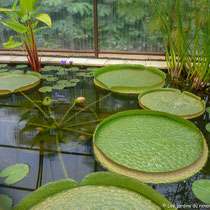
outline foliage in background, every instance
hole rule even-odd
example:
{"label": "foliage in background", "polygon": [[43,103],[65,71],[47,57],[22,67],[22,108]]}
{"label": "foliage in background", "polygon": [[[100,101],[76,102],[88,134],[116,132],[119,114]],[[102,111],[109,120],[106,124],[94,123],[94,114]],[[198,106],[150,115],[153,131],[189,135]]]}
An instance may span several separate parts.
{"label": "foliage in background", "polygon": [[[98,0],[98,13],[99,35],[99,48],[102,50],[118,50],[159,51],[163,51],[163,46],[160,32],[154,32],[150,33],[150,23],[153,18],[153,12],[149,1],[145,0]],[[93,9],[93,0],[42,0],[43,7],[40,10],[40,12],[49,14],[52,19],[53,25],[51,30],[47,29],[42,31],[36,35],[38,46],[42,46],[46,42],[51,42],[62,46],[59,48],[64,48],[72,50],[89,50],[94,49],[94,32]],[[2,43],[8,36],[12,35],[10,30],[4,27],[2,31],[0,28],[0,37]],[[10,7],[11,3],[0,0],[0,7]]]}
{"label": "foliage in background", "polygon": [[172,79],[179,78],[182,73],[187,77],[188,82],[190,82],[193,88],[200,89],[206,86],[210,79],[209,63],[210,59],[210,53],[209,49],[210,41],[210,35],[209,30],[210,24],[208,4],[208,0],[194,0],[190,1],[186,0],[181,1],[179,0],[170,1],[168,0],[164,1],[160,0],[157,1],[151,0],[158,18],[157,19],[157,24],[159,24],[159,30],[161,31],[164,43],[167,63],[169,75],[170,75]]}
{"label": "foliage in background", "polygon": [[[0,23],[10,28],[18,34],[15,36],[10,36],[8,43],[3,43],[3,46],[9,49],[15,48],[16,47],[20,47],[25,53],[28,60],[33,71],[37,72],[41,72],[41,55],[39,59],[35,35],[36,32],[40,31],[48,26],[49,27],[51,28],[51,21],[50,17],[46,14],[37,14],[41,7],[41,5],[37,5],[38,0],[16,0],[13,5],[11,9],[5,8],[0,8],[0,11],[5,13],[9,16],[9,20],[5,19]],[[37,27],[39,21],[44,22],[47,26],[41,27]]]}

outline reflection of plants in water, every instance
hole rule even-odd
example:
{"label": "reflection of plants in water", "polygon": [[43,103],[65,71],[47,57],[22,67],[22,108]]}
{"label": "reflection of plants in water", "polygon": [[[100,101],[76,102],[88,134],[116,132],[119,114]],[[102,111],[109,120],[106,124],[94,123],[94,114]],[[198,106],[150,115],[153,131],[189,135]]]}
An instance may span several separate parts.
{"label": "reflection of plants in water", "polygon": [[[38,131],[37,135],[34,138],[32,142],[32,147],[42,142],[50,143],[55,142],[59,153],[59,158],[61,162],[66,178],[68,177],[61,155],[60,143],[66,144],[65,138],[70,132],[79,134],[81,136],[77,139],[83,142],[88,141],[88,136],[92,136],[93,134],[85,130],[85,128],[80,129],[75,129],[75,127],[79,127],[94,123],[101,121],[98,117],[94,110],[89,107],[93,105],[104,99],[110,95],[109,94],[94,102],[86,106],[83,106],[85,99],[84,97],[80,97],[74,100],[73,104],[72,104],[61,118],[56,118],[52,110],[53,100],[49,97],[45,97],[43,101],[34,101],[28,97],[28,96],[21,92],[24,97],[26,97],[32,106],[26,108],[29,109],[24,113],[19,121],[20,122],[29,119],[25,126],[20,132],[21,133],[28,131],[34,130]],[[97,119],[84,122],[79,122],[77,123],[71,122],[77,115],[85,110],[85,109],[89,109]],[[73,108],[76,106],[80,106],[80,110],[76,112],[73,112]],[[33,113],[33,109],[37,108],[39,112],[37,113]]]}

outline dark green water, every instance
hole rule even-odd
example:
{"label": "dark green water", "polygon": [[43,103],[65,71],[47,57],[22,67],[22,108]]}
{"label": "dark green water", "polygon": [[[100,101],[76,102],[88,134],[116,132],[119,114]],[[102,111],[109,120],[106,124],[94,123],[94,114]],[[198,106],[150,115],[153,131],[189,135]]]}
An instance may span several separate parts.
{"label": "dark green water", "polygon": [[[6,98],[0,98],[0,129],[0,171],[6,167],[18,163],[25,163],[30,165],[30,172],[28,176],[21,181],[11,186],[2,185],[4,179],[0,179],[0,193],[7,194],[14,199],[14,205],[32,191],[46,183],[65,178],[63,170],[60,162],[55,143],[44,143],[38,146],[31,148],[31,142],[38,131],[31,131],[20,134],[18,133],[24,126],[27,121],[19,122],[20,116],[24,111],[20,109],[20,105],[27,100],[23,96],[14,94]],[[62,157],[64,161],[69,177],[79,182],[89,173],[104,170],[95,159],[92,148],[92,138],[87,136],[85,141],[80,139],[81,134],[69,132],[65,138],[67,144],[61,144]],[[203,169],[199,173],[188,179],[177,183],[168,184],[150,185],[162,194],[174,204],[182,209],[193,209],[183,205],[203,204],[193,194],[191,188],[194,181],[200,179],[210,179],[210,159]],[[93,111],[98,115],[99,119],[103,119],[117,112],[134,109],[139,109],[137,97],[131,98],[120,97],[114,95],[110,95],[98,103],[91,106],[92,110],[88,109],[76,116],[71,122],[75,123],[88,121],[96,119]],[[53,113],[60,119],[76,97],[83,96],[87,99],[85,103],[87,105],[99,99],[108,94],[108,93],[95,88],[93,82],[93,78],[78,77],[82,80],[74,87],[68,88],[70,103],[62,103],[53,105]],[[209,120],[210,115],[206,112],[201,116],[191,120],[203,133],[210,149],[210,134],[206,131],[205,126]],[[28,94],[31,99],[41,100],[46,96],[51,96],[51,93],[39,93],[37,87],[33,92]],[[93,133],[97,123],[93,123],[83,126],[76,127],[78,130]],[[67,77],[59,76],[59,79],[69,79],[73,76],[69,71]],[[45,82],[40,85],[52,85],[52,82]],[[209,106],[208,96],[202,99],[204,99]],[[170,82],[167,81],[166,87],[171,87]],[[80,110],[80,108],[75,108],[73,112]],[[55,75],[55,71],[49,73]],[[74,79],[77,72],[74,72]]]}

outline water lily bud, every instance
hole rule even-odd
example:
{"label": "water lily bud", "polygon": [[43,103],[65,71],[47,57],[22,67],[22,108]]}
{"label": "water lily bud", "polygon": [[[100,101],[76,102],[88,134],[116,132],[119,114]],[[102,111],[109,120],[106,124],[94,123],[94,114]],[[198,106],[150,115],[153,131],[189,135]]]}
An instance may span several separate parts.
{"label": "water lily bud", "polygon": [[79,104],[83,104],[86,99],[83,97],[77,97],[79,98],[75,99],[75,103]]}
{"label": "water lily bud", "polygon": [[36,130],[40,132],[44,129],[41,127],[37,127]]}
{"label": "water lily bud", "polygon": [[74,64],[73,63],[73,61],[69,61],[70,65]]}
{"label": "water lily bud", "polygon": [[87,136],[83,135],[81,135],[81,137],[80,135],[78,139],[81,141],[83,141],[87,140]]}
{"label": "water lily bud", "polygon": [[50,106],[52,103],[52,99],[49,97],[45,97],[42,103],[42,105],[46,106]]}

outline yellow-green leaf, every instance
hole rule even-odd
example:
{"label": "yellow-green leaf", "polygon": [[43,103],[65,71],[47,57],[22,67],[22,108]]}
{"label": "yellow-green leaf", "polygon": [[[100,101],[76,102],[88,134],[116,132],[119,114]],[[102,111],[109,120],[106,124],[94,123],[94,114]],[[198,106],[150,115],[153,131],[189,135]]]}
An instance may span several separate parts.
{"label": "yellow-green leaf", "polygon": [[20,33],[24,33],[28,30],[27,29],[24,25],[19,23],[15,21],[6,21],[1,23],[9,27],[15,31]]}
{"label": "yellow-green leaf", "polygon": [[40,14],[35,17],[35,18],[49,26],[51,29],[52,24],[51,19],[49,16],[50,15],[44,14]]}

